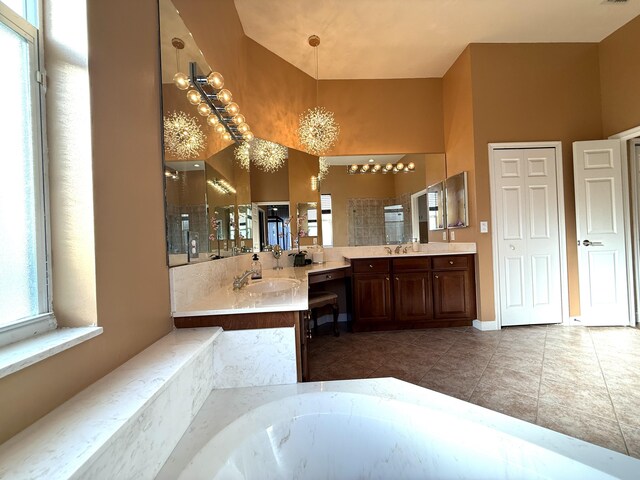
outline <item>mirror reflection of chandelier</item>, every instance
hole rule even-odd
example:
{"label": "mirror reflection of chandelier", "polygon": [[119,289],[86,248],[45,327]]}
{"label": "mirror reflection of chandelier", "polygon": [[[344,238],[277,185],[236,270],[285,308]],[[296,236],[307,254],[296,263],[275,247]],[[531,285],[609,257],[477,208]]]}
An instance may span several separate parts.
{"label": "mirror reflection of chandelier", "polygon": [[[340,125],[335,121],[333,113],[320,106],[309,109],[300,116],[298,132],[300,144],[308,153],[319,156],[324,154],[330,150],[336,143],[340,132]],[[311,35],[308,40],[310,46],[314,48],[316,63],[316,105],[318,100],[318,85],[319,81],[318,66],[318,47],[320,43],[320,38],[316,35]]]}

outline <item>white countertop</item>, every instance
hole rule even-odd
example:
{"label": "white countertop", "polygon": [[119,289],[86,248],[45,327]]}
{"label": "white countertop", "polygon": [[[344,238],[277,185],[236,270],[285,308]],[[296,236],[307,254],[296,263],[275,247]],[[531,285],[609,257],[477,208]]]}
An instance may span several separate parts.
{"label": "white countertop", "polygon": [[231,285],[223,289],[217,290],[208,295],[198,298],[182,310],[173,313],[173,317],[199,316],[272,312],[295,311],[304,311],[308,309],[308,275],[338,269],[350,268],[350,263],[345,261],[333,261],[320,264],[313,264],[303,267],[286,267],[280,270],[263,269],[263,280],[274,278],[290,278],[300,280],[300,284],[294,288],[280,294],[251,295],[244,289],[234,291]]}

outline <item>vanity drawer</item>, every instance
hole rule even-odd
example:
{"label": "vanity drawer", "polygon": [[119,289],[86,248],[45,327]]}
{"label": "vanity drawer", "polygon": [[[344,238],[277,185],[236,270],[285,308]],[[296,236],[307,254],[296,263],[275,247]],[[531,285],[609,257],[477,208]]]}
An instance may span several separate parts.
{"label": "vanity drawer", "polygon": [[390,273],[390,261],[387,259],[356,259],[352,260],[353,272],[356,273]]}
{"label": "vanity drawer", "polygon": [[469,256],[465,255],[454,255],[450,256],[438,256],[432,258],[433,264],[433,269],[449,269],[468,268],[469,264]]}
{"label": "vanity drawer", "polygon": [[311,274],[309,274],[308,281],[309,284],[315,284],[345,278],[346,274],[344,267],[343,269],[340,269],[322,272]]}
{"label": "vanity drawer", "polygon": [[415,271],[422,271],[431,269],[431,257],[409,257],[407,258],[399,258],[393,259],[393,266],[394,272]]}

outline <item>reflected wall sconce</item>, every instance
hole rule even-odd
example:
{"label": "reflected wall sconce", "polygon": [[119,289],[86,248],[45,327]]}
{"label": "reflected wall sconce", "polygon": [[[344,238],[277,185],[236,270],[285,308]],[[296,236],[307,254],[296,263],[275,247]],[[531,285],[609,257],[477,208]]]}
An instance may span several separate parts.
{"label": "reflected wall sconce", "polygon": [[219,179],[215,178],[213,179],[207,180],[207,183],[219,193],[224,194],[236,194],[236,189],[224,179]]}
{"label": "reflected wall sconce", "polygon": [[317,191],[318,189],[318,177],[316,176],[311,176],[310,180],[311,190],[313,191]]}
{"label": "reflected wall sconce", "polygon": [[353,164],[347,167],[348,174],[375,174],[379,173],[384,174],[390,173],[394,174],[402,172],[403,173],[413,173],[415,170],[415,163],[411,162],[405,165],[402,161],[396,164],[388,163],[386,165],[376,164],[365,164],[361,165],[357,164]]}

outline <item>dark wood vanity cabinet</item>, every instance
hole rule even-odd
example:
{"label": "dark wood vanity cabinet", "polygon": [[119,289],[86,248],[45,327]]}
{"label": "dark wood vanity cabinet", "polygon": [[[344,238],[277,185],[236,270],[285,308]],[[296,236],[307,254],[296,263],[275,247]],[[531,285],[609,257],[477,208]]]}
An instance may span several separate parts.
{"label": "dark wood vanity cabinet", "polygon": [[353,276],[353,285],[354,331],[385,329],[420,328],[470,325],[476,314],[474,260],[473,255],[448,255],[424,257],[401,257],[390,259],[356,259],[352,260]]}
{"label": "dark wood vanity cabinet", "polygon": [[383,259],[367,259],[363,261],[359,260],[352,262],[353,280],[353,303],[357,317],[363,323],[371,324],[389,322],[393,317],[391,276],[391,264],[389,260]]}

